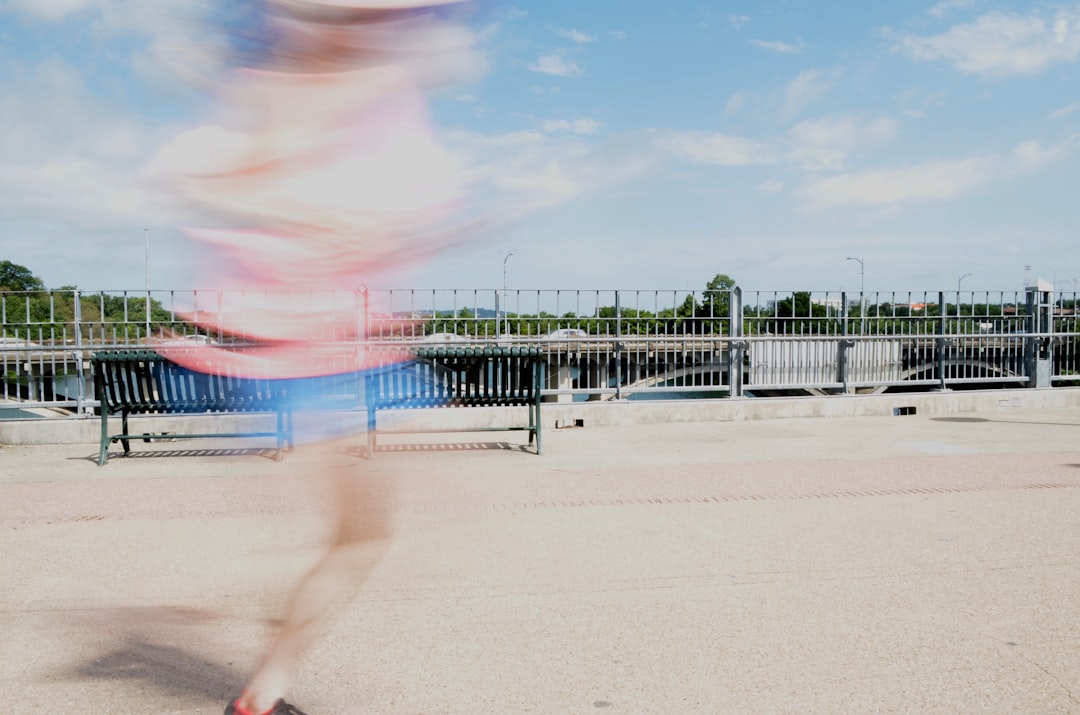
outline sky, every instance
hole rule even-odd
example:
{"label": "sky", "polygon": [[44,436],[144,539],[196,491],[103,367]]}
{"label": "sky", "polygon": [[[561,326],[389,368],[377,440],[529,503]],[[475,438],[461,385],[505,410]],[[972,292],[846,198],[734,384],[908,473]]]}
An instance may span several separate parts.
{"label": "sky", "polygon": [[[702,289],[715,274],[728,274],[745,290],[1021,290],[1028,279],[1042,277],[1071,292],[1080,282],[1080,3],[979,0],[868,2],[557,0],[506,2],[486,1],[468,19],[485,62],[466,80],[429,97],[442,142],[486,176],[486,189],[522,210],[513,222],[420,265],[377,277],[370,287],[543,289]],[[196,221],[146,169],[177,135],[208,122],[214,103],[178,69],[174,0],[0,0],[0,258],[27,266],[51,288],[72,285],[89,290],[164,289],[217,288],[200,282],[200,266],[180,228]]]}

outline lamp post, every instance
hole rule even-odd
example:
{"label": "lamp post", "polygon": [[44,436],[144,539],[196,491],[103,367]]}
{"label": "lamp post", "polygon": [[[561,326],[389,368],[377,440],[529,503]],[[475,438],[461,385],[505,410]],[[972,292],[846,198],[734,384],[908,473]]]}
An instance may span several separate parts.
{"label": "lamp post", "polygon": [[504,328],[503,333],[508,334],[509,332],[508,319],[508,312],[506,308],[507,276],[507,263],[510,257],[516,254],[515,250],[510,250],[505,256],[503,260],[503,286],[502,295]]}
{"label": "lamp post", "polygon": [[150,340],[150,324],[151,304],[149,274],[149,248],[150,232],[148,227],[144,229],[144,277],[146,297],[145,314],[145,336],[148,344]]}
{"label": "lamp post", "polygon": [[964,279],[973,275],[972,273],[967,273],[962,275],[958,278],[957,289],[957,307],[958,329],[959,327],[959,321],[961,318],[961,310],[960,306],[961,300],[960,295],[962,282]]}
{"label": "lamp post", "polygon": [[846,260],[859,262],[860,268],[860,333],[865,333],[865,309],[864,286],[864,259],[857,257],[847,257]]}

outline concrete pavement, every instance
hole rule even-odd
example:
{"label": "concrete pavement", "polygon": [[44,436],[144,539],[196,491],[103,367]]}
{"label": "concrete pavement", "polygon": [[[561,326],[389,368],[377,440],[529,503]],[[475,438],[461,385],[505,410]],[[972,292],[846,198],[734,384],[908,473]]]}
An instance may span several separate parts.
{"label": "concrete pavement", "polygon": [[[394,519],[395,533],[384,557],[356,594],[342,594],[332,628],[308,654],[290,699],[311,715],[366,713],[587,713],[1080,712],[1080,408],[987,410],[962,414],[627,425],[546,431],[543,458],[520,450],[521,434],[393,436],[372,462],[361,458],[363,439],[339,447],[334,458],[357,466],[356,519]],[[317,561],[326,535],[325,504],[309,456],[295,453],[279,464],[260,446],[204,440],[135,444],[133,456],[95,466],[96,444],[0,447],[0,684],[7,713],[219,713],[255,664],[296,580]]]}

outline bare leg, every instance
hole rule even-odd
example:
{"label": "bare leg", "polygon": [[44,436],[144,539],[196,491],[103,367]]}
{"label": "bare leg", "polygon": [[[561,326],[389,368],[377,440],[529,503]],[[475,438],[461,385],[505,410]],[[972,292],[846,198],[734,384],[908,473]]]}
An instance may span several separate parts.
{"label": "bare leg", "polygon": [[300,657],[318,635],[332,607],[354,595],[384,554],[390,543],[390,482],[380,470],[371,470],[331,444],[314,447],[314,467],[318,469],[327,485],[334,523],[333,538],[328,552],[302,580],[293,594],[280,630],[258,669],[249,682],[238,704],[255,714],[264,712],[283,696],[290,683]]}

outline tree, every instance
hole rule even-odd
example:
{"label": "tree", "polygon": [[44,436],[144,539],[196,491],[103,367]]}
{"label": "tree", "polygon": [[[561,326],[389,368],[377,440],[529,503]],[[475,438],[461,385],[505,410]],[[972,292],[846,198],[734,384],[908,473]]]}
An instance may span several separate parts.
{"label": "tree", "polygon": [[717,274],[707,284],[703,299],[702,316],[712,318],[721,319],[729,317],[730,303],[730,292],[736,285],[736,280],[725,274]]}
{"label": "tree", "polygon": [[26,267],[4,259],[0,264],[0,291],[16,291],[20,292],[44,290],[45,286],[42,280],[36,276]]}
{"label": "tree", "polygon": [[837,318],[829,316],[828,306],[813,301],[810,291],[795,291],[791,297],[778,302],[775,311],[776,319],[772,321],[772,332],[779,334],[831,334],[835,333],[839,325]]}

